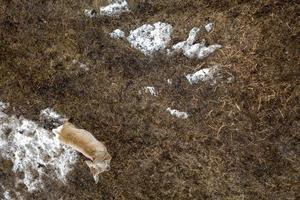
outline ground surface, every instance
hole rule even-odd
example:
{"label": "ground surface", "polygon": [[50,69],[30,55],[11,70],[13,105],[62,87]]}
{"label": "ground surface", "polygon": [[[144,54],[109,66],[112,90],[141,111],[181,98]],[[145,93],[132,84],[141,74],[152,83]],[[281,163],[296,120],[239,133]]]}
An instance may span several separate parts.
{"label": "ground surface", "polygon": [[[75,168],[68,176],[68,185],[45,181],[47,188],[38,192],[27,193],[25,188],[17,188],[26,199],[194,199],[295,199],[299,198],[299,153],[300,107],[299,6],[296,0],[184,0],[129,0],[132,12],[117,18],[104,17],[91,19],[84,16],[83,10],[93,4],[87,1],[0,0],[0,97],[2,101],[11,103],[10,112],[36,121],[41,110],[50,107],[72,118],[77,125],[93,132],[97,138],[106,144],[113,158],[111,171],[101,175],[99,184],[95,185],[82,156]],[[127,32],[146,23],[161,21],[171,23],[174,28],[173,41],[183,41],[192,27],[204,25],[208,19],[216,24],[212,33],[201,32],[201,38],[206,38],[209,43],[219,43],[225,47],[203,61],[190,60],[180,55],[172,58],[156,55],[152,59],[129,47],[126,41],[110,39],[108,33],[118,27]],[[183,75],[216,63],[221,64],[224,73],[234,74],[235,80],[231,83],[221,82],[213,86],[204,84],[189,85]],[[165,111],[170,106],[191,113],[187,120],[174,118]],[[7,161],[1,161],[0,180],[4,180],[14,187],[10,179],[12,172],[4,168],[11,165]],[[158,97],[137,93],[141,88],[149,85],[155,86],[159,93]],[[90,68],[88,72],[79,68],[74,59]],[[170,77],[174,83],[171,87],[166,81]]]}

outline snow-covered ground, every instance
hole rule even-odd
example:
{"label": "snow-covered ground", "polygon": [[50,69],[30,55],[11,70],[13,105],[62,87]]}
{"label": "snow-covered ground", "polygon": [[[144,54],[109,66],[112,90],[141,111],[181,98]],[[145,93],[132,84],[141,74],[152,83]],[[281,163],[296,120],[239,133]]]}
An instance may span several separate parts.
{"label": "snow-covered ground", "polygon": [[[55,138],[53,133],[41,127],[35,122],[22,117],[11,116],[6,114],[3,107],[0,110],[0,156],[7,160],[11,160],[13,164],[12,169],[13,172],[21,172],[25,175],[21,177],[16,177],[15,184],[21,183],[25,184],[29,192],[32,192],[44,187],[42,178],[55,179],[65,183],[67,175],[72,169],[77,160],[77,153],[69,147],[60,144],[58,140]],[[59,120],[61,116],[50,109],[49,109],[47,109],[41,112],[42,116]],[[1,102],[0,105],[4,105]]]}

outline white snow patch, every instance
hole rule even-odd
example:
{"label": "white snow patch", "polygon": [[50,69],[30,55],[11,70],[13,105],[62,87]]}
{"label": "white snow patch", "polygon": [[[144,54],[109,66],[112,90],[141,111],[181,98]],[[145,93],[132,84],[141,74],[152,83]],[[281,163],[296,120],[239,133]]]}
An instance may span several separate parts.
{"label": "white snow patch", "polygon": [[86,16],[91,18],[96,17],[96,11],[93,9],[86,9],[85,8],[84,13]]}
{"label": "white snow patch", "polygon": [[195,41],[198,33],[200,30],[200,28],[196,27],[194,27],[194,29],[193,27],[189,33],[189,35],[186,41],[188,45],[192,45]]}
{"label": "white snow patch", "polygon": [[4,200],[12,200],[13,199],[10,194],[9,191],[5,191],[3,194],[4,198]]}
{"label": "white snow patch", "polygon": [[[206,81],[215,80],[215,75],[218,70],[218,66],[212,66],[214,67],[206,68],[202,69],[192,74],[185,75],[190,84],[194,84],[199,82],[200,81]],[[212,82],[215,83],[215,82],[216,81]]]}
{"label": "white snow patch", "polygon": [[111,37],[114,38],[118,39],[123,38],[125,37],[125,33],[121,30],[119,29],[117,29],[112,32],[110,34]]}
{"label": "white snow patch", "polygon": [[40,113],[40,119],[45,120],[48,122],[53,122],[51,123],[55,126],[57,126],[63,123],[67,118],[63,116],[62,116],[56,112],[51,108],[47,108],[43,110]]}
{"label": "white snow patch", "polygon": [[170,85],[172,85],[172,80],[171,79],[167,79],[167,83]]}
{"label": "white snow patch", "polygon": [[[184,54],[190,50],[191,48],[191,47],[195,41],[198,33],[200,30],[199,28],[195,27],[189,32],[189,35],[186,41],[183,41],[176,44],[172,46],[173,52],[169,52],[172,54],[172,53],[176,53],[183,52]],[[205,46],[205,40],[204,42],[196,44],[194,45],[197,45],[201,47]]]}
{"label": "white snow patch", "polygon": [[189,117],[188,113],[179,111],[175,109],[167,108],[167,111],[173,116],[178,117],[176,118],[187,119]]}
{"label": "white snow patch", "polygon": [[194,43],[196,40],[197,35],[200,30],[199,28],[195,27],[190,31],[190,32],[188,37],[186,41],[183,41],[173,45],[172,50],[168,50],[168,55],[172,55],[175,53],[180,53],[182,52],[185,56],[189,58],[193,58],[202,59],[208,56],[213,53],[218,49],[222,47],[221,45],[217,44],[206,46],[205,45],[205,40],[203,40],[201,41],[203,42],[194,44]]}
{"label": "white snow patch", "polygon": [[55,119],[62,119],[63,117],[52,109],[51,108],[47,108],[43,110],[40,112],[40,116],[41,115],[48,118]]}
{"label": "white snow patch", "polygon": [[194,56],[195,54],[198,59],[202,59],[208,56],[213,53],[217,50],[221,48],[222,46],[218,44],[213,44],[215,45],[210,45],[206,47],[207,46],[200,48],[199,52],[198,50],[195,50],[194,52]]}
{"label": "white snow patch", "polygon": [[110,4],[104,7],[100,7],[100,15],[111,16],[116,16],[120,15],[120,14],[125,12],[129,12],[129,8],[128,4],[126,0],[113,0]]}
{"label": "white snow patch", "polygon": [[157,96],[158,94],[155,88],[153,87],[147,86],[149,87],[145,87],[144,89],[146,93],[148,93],[153,96]]}
{"label": "white snow patch", "polygon": [[130,31],[130,35],[127,38],[127,39],[131,45],[133,47],[139,50],[148,56],[154,53],[162,50],[165,49],[171,40],[172,29],[173,29],[171,25],[166,23],[158,22],[152,25],[150,24],[146,24],[132,31]]}
{"label": "white snow patch", "polygon": [[[0,112],[0,155],[5,159],[10,159],[13,163],[12,172],[23,172],[24,176],[16,178],[16,183],[20,182],[25,184],[29,192],[32,192],[41,188],[43,188],[43,184],[42,177],[53,178],[57,179],[64,183],[65,183],[67,174],[72,170],[72,166],[76,163],[77,157],[77,153],[69,147],[60,144],[58,140],[54,136],[54,134],[40,127],[34,122],[26,119],[22,117],[18,118],[14,116],[9,116],[1,111]],[[48,112],[49,110],[41,112],[55,118],[59,117],[58,113]]]}
{"label": "white snow patch", "polygon": [[8,106],[9,108],[9,104],[5,103],[0,101],[0,111],[1,111],[7,108]]}
{"label": "white snow patch", "polygon": [[209,23],[204,26],[207,32],[211,32],[213,28],[213,23]]}

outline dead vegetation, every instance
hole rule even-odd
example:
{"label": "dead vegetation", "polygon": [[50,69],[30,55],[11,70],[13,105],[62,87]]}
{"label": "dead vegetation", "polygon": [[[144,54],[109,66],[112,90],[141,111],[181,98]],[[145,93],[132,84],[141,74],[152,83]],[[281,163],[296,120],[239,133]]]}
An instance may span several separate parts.
{"label": "dead vegetation", "polygon": [[[17,109],[12,112],[37,120],[40,110],[50,107],[73,118],[76,124],[94,133],[97,139],[105,142],[113,157],[111,171],[102,175],[98,185],[95,185],[83,161],[78,166],[69,176],[69,185],[64,186],[51,182],[41,193],[27,194],[29,199],[136,199],[297,199],[299,192],[299,141],[300,119],[299,97],[300,93],[299,80],[299,4],[292,0],[243,1],[191,0],[158,1],[138,0],[129,1],[132,8],[132,12],[119,18],[110,18],[104,17],[91,19],[84,16],[83,9],[91,5],[88,1],[40,1],[1,0],[0,8],[0,98]],[[151,60],[130,47],[126,42],[114,40],[108,37],[108,32],[118,28],[128,31],[145,23],[160,21],[168,22],[174,26],[173,41],[179,41],[185,39],[190,29],[195,26],[200,26],[210,20],[215,23],[214,31],[209,34],[202,32],[200,38],[206,38],[209,43],[220,43],[225,47],[203,61],[189,60],[180,55],[170,59],[157,55]],[[221,82],[213,86],[204,84],[189,85],[183,75],[216,63],[221,64],[225,73],[233,74],[235,78],[232,83]],[[190,112],[191,116],[188,120],[180,120],[169,116],[165,109],[170,106]],[[147,85],[154,85],[159,91],[159,97],[139,95],[138,90]],[[0,178],[5,180],[14,187],[9,177],[12,173],[0,166]],[[74,61],[86,64],[91,69],[87,72],[78,68]],[[170,78],[174,81],[170,87],[165,80]],[[26,189],[21,186],[16,189],[25,193]]]}

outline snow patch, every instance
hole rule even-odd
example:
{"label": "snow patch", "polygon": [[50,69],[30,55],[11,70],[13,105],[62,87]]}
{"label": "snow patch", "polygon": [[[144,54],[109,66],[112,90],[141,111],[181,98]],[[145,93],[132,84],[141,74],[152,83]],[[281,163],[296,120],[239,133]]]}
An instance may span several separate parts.
{"label": "snow patch", "polygon": [[104,7],[100,7],[100,15],[111,16],[118,16],[123,13],[125,12],[129,12],[129,8],[128,4],[126,0],[113,0],[112,3]]}
{"label": "snow patch", "polygon": [[2,188],[3,191],[4,189],[3,195],[4,199],[2,200],[24,200],[24,198],[21,194],[20,192],[16,191],[12,191],[0,185]]}
{"label": "snow patch", "polygon": [[117,29],[112,32],[110,34],[111,37],[114,38],[118,39],[123,38],[125,37],[125,33],[121,30],[119,29]]}
{"label": "snow patch", "polygon": [[222,46],[218,44],[213,44],[215,45],[210,45],[206,47],[206,46],[199,49],[200,50],[194,50],[196,51],[192,52],[192,57],[197,57],[198,59],[202,59],[210,55],[216,51],[217,50],[221,48]]}
{"label": "snow patch", "polygon": [[150,55],[156,52],[158,52],[166,48],[166,47],[169,43],[171,41],[172,27],[170,24],[159,22],[152,24],[146,24],[130,32],[130,34],[127,38],[127,39],[131,45],[133,47],[139,50],[146,55]]}
{"label": "snow patch", "polygon": [[213,29],[213,23],[209,23],[204,26],[207,32],[211,32]]}
{"label": "snow patch", "polygon": [[85,8],[84,13],[86,16],[91,18],[96,17],[96,13],[97,14],[95,10],[93,9],[86,9]]}
{"label": "snow patch", "polygon": [[5,191],[3,194],[4,198],[4,200],[12,200],[13,199],[10,194],[9,191]]}
{"label": "snow patch", "polygon": [[[206,81],[215,80],[215,75],[218,71],[218,66],[212,66],[214,67],[206,68],[202,69],[192,74],[185,75],[190,84],[195,84],[201,81],[205,82]],[[212,82],[215,83],[215,82],[216,81]]]}
{"label": "snow patch", "polygon": [[167,108],[167,111],[173,116],[178,117],[176,118],[187,119],[189,117],[188,113],[179,111],[175,109]]}
{"label": "snow patch", "polygon": [[[54,136],[54,134],[40,127],[34,122],[22,117],[18,118],[14,116],[9,116],[1,111],[0,112],[0,156],[13,162],[12,172],[21,172],[25,175],[16,178],[16,183],[24,183],[27,187],[28,191],[32,192],[44,187],[42,178],[44,177],[57,179],[65,184],[67,174],[71,171],[77,159],[77,153],[69,147],[60,144],[58,140]],[[42,111],[43,115],[47,115],[58,119],[60,115],[54,112],[50,112],[50,109]]]}
{"label": "snow patch", "polygon": [[40,120],[42,121],[49,122],[54,126],[58,126],[62,124],[67,118],[62,116],[56,112],[51,108],[47,108],[43,110],[40,113]]}
{"label": "snow patch", "polygon": [[196,27],[194,27],[194,29],[193,27],[189,33],[189,35],[186,41],[187,45],[192,45],[195,41],[197,37],[197,35],[200,30],[200,28]]}
{"label": "snow patch", "polygon": [[51,108],[47,108],[45,109],[40,112],[40,116],[42,116],[46,118],[56,119],[57,120],[62,119],[63,117],[52,109]]}
{"label": "snow patch", "polygon": [[217,44],[206,46],[205,45],[205,40],[203,40],[201,41],[203,42],[194,44],[194,43],[196,40],[197,35],[200,30],[199,28],[195,27],[190,31],[190,32],[188,37],[186,41],[183,41],[173,45],[172,50],[168,50],[168,55],[172,55],[176,53],[180,53],[182,52],[185,56],[189,58],[193,58],[202,59],[208,56],[213,53],[218,49],[222,47],[221,45]]}
{"label": "snow patch", "polygon": [[150,86],[144,88],[144,89],[146,93],[148,93],[153,96],[157,96],[158,93],[157,92],[155,88],[153,87],[148,87]]}
{"label": "snow patch", "polygon": [[0,111],[1,111],[9,107],[9,104],[7,104],[3,102],[0,101]]}

